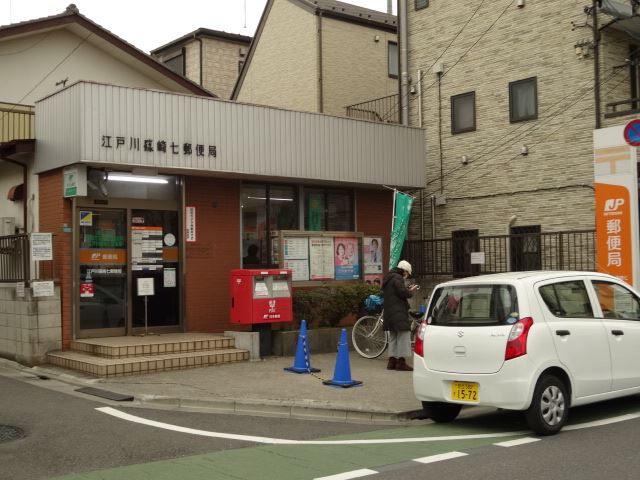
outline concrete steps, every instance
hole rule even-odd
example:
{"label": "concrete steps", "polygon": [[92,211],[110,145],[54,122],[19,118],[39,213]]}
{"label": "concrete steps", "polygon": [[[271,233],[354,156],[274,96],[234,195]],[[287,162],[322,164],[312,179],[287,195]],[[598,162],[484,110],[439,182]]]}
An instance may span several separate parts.
{"label": "concrete steps", "polygon": [[113,337],[97,339],[77,340],[71,343],[72,350],[51,352],[47,354],[48,362],[61,367],[79,371],[92,375],[103,377],[110,377],[193,368],[249,360],[250,355],[249,351],[235,348],[234,339],[217,335],[189,333],[185,334],[169,334],[157,336],[137,337]]}

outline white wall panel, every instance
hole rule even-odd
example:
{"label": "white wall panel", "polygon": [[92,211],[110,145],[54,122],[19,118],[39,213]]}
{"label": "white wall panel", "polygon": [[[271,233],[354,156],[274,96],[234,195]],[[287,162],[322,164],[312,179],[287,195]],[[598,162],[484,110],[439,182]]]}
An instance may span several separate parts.
{"label": "white wall panel", "polygon": [[[42,171],[78,162],[87,162],[118,167],[146,166],[196,172],[217,172],[241,175],[329,181],[338,183],[385,184],[407,187],[419,187],[424,185],[424,135],[423,130],[303,112],[299,112],[156,91],[81,82],[40,101],[36,107],[38,142],[36,169]],[[144,139],[153,139],[153,151],[144,151]],[[166,142],[166,153],[158,151],[156,143],[161,140]],[[102,136],[109,136],[111,148],[102,147]],[[217,157],[209,156],[209,145],[217,147]],[[192,154],[184,153],[184,143],[191,143]],[[204,156],[197,155],[197,144],[204,145]],[[116,137],[125,137],[125,144],[118,147]],[[178,145],[178,154],[172,154],[172,144]],[[138,148],[131,148],[133,139],[138,139]]]}

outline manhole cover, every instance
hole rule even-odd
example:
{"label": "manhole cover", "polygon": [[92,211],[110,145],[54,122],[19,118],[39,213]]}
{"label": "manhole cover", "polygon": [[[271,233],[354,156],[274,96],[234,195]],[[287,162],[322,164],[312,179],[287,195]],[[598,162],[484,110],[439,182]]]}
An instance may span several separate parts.
{"label": "manhole cover", "polygon": [[24,435],[24,431],[20,428],[6,425],[0,425],[0,443],[7,442],[13,440],[21,439]]}

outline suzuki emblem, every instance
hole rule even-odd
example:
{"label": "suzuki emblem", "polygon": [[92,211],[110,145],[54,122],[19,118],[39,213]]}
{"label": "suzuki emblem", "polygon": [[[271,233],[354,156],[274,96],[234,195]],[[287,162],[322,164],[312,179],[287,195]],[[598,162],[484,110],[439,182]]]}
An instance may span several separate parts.
{"label": "suzuki emblem", "polygon": [[462,331],[458,331],[457,334],[457,336],[461,338],[462,337],[464,336],[464,332]]}

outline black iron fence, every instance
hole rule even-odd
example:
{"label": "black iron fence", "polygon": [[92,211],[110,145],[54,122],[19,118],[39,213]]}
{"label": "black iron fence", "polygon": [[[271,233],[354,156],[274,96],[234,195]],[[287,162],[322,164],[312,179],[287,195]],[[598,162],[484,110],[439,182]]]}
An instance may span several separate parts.
{"label": "black iron fence", "polygon": [[29,260],[29,239],[28,235],[14,235],[12,236],[0,236],[0,283],[19,282],[28,282],[30,275],[29,269],[30,265]]}
{"label": "black iron fence", "polygon": [[574,231],[469,237],[405,242],[403,257],[413,265],[413,276],[442,276],[463,277],[484,274],[514,271],[541,270],[571,270],[596,271],[596,251],[595,230]]}
{"label": "black iron fence", "polygon": [[383,97],[360,103],[352,105],[346,107],[346,113],[347,117],[364,120],[386,123],[399,123],[400,119],[399,114],[399,94],[392,95]]}

